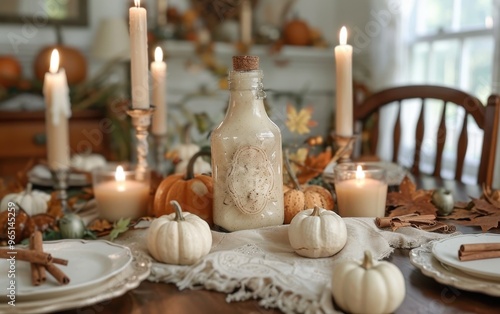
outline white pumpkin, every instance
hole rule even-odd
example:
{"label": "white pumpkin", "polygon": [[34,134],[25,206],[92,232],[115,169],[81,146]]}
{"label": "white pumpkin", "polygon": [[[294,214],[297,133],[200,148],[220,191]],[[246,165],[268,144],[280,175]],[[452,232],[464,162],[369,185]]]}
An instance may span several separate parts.
{"label": "white pumpkin", "polygon": [[104,167],[106,164],[106,159],[102,155],[96,154],[76,154],[71,157],[70,166],[78,170],[88,172],[100,167]]}
{"label": "white pumpkin", "polygon": [[212,235],[208,223],[196,215],[186,212],[183,213],[178,201],[171,201],[170,203],[175,209],[175,213],[161,216],[153,221],[148,231],[147,240],[148,249],[151,255],[158,261],[169,264],[186,265],[190,265],[195,263],[210,252],[212,241]]}
{"label": "white pumpkin", "polygon": [[404,299],[405,295],[405,280],[400,270],[394,265],[388,262],[383,261],[377,262],[373,261],[370,251],[366,251],[362,262],[350,261],[346,261],[342,262],[334,268],[332,278],[332,294],[337,305],[347,312],[356,313],[374,313],[372,314],[392,313],[400,306]]}
{"label": "white pumpkin", "polygon": [[314,209],[308,209],[297,213],[290,223],[288,231],[290,244],[297,254],[307,257],[313,258],[326,257],[331,256],[339,252],[345,245],[347,241],[347,229],[344,221],[339,215],[332,211],[315,206]]}
{"label": "white pumpkin", "polygon": [[8,209],[8,203],[11,202],[16,203],[22,208],[23,208],[28,215],[32,216],[37,214],[46,213],[48,208],[48,203],[51,199],[51,195],[44,192],[36,190],[32,190],[32,184],[29,182],[25,190],[19,193],[13,193],[5,195],[0,204],[0,211],[4,211]]}
{"label": "white pumpkin", "polygon": [[[182,144],[173,150],[176,151],[179,159],[181,160],[175,167],[175,173],[185,173],[187,169],[188,164],[193,155],[200,151],[200,147],[194,144]],[[199,158],[195,161],[194,168],[194,173],[197,174],[211,172],[211,165],[207,162],[201,158]]]}

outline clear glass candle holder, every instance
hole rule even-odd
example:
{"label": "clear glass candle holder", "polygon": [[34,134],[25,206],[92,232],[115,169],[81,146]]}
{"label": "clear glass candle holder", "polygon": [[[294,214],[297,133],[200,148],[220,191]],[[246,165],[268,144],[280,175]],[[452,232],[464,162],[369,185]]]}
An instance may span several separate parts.
{"label": "clear glass candle holder", "polygon": [[340,216],[345,217],[383,217],[385,214],[387,191],[386,171],[382,168],[371,165],[366,165],[359,163],[340,163],[334,169],[334,183],[337,200],[338,211]]}
{"label": "clear glass candle holder", "polygon": [[105,167],[97,169],[92,172],[93,182],[93,188],[98,210],[99,217],[112,222],[119,220],[121,218],[128,218],[135,219],[146,215],[149,203],[150,181],[149,170],[144,174],[137,176],[134,168],[127,165],[110,164]]}

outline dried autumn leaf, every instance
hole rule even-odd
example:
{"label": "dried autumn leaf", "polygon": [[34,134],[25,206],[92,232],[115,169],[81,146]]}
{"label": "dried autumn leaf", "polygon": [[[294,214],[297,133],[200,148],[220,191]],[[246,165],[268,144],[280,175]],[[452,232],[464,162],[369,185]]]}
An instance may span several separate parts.
{"label": "dried autumn leaf", "polygon": [[471,210],[467,209],[459,208],[455,208],[455,209],[451,214],[444,217],[439,217],[442,218],[452,220],[462,220],[469,219],[469,220],[474,218],[480,216],[480,214],[472,212]]}
{"label": "dried autumn leaf", "polygon": [[108,220],[104,219],[94,219],[87,227],[89,230],[99,232],[110,230],[114,227],[113,226]]}
{"label": "dried autumn leaf", "polygon": [[491,204],[487,201],[483,199],[478,199],[472,198],[472,202],[474,203],[474,207],[473,210],[484,215],[494,214],[498,212],[500,212],[499,208]]}
{"label": "dried autumn leaf", "polygon": [[481,227],[482,231],[485,232],[491,229],[500,227],[500,210],[499,212],[495,214],[476,217],[470,220],[461,220],[456,222],[460,224],[468,226],[477,226]]}
{"label": "dried autumn leaf", "polygon": [[328,147],[324,152],[322,152],[315,156],[309,155],[306,158],[303,165],[296,164],[299,169],[297,174],[297,178],[300,184],[304,184],[317,176],[322,173],[324,169],[332,158],[331,148]]}
{"label": "dried autumn leaf", "polygon": [[500,203],[496,198],[498,190],[491,190],[491,188],[483,187],[483,194],[481,198],[471,198],[472,200],[465,206],[458,206],[464,204],[455,204],[455,208],[451,215],[447,216],[446,219],[456,220],[456,223],[468,226],[480,226],[483,232],[487,231],[491,229],[500,227]]}
{"label": "dried autumn leaf", "polygon": [[429,214],[436,215],[437,209],[431,202],[432,191],[421,190],[417,190],[415,185],[407,175],[401,183],[399,188],[399,192],[389,192],[386,201],[386,206],[393,209],[389,212],[389,217],[405,215],[415,213],[422,215],[427,215]]}

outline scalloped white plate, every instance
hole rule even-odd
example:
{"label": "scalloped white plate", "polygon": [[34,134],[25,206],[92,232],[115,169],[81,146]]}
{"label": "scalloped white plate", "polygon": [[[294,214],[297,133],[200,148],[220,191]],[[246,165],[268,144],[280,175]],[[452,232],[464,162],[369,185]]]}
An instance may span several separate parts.
{"label": "scalloped white plate", "polygon": [[409,255],[411,263],[416,267],[421,270],[423,274],[436,280],[437,282],[467,291],[479,292],[500,298],[500,282],[484,279],[474,276],[472,276],[462,271],[442,263],[435,258],[432,252],[432,247],[438,241],[432,241],[417,248],[411,250]]}
{"label": "scalloped white plate", "polygon": [[23,313],[27,314],[36,313],[46,313],[70,309],[75,309],[94,304],[123,295],[128,291],[136,288],[144,280],[149,276],[151,264],[150,259],[143,254],[139,253],[134,253],[132,262],[127,265],[122,271],[108,279],[95,286],[88,287],[73,293],[67,294],[55,294],[46,298],[29,301],[16,300],[15,307],[9,305],[5,302],[0,302],[0,313]]}
{"label": "scalloped white plate", "polygon": [[433,255],[441,262],[472,275],[487,279],[500,280],[500,258],[496,258],[470,261],[460,261],[458,257],[458,251],[461,244],[484,243],[500,243],[500,235],[492,234],[477,234],[475,235],[461,235],[443,239],[435,243],[432,249]]}
{"label": "scalloped white plate", "polygon": [[[66,294],[75,292],[90,286],[95,286],[122,271],[132,262],[132,255],[129,248],[106,241],[98,240],[59,240],[61,241],[44,242],[43,247],[44,251],[52,254],[53,257],[63,258],[68,260],[68,266],[57,265],[70,279],[70,283],[66,285],[61,285],[47,272],[47,281],[39,286],[33,286],[31,280],[30,264],[23,261],[16,261],[15,268],[15,276],[16,296],[21,299],[31,299],[36,298],[40,299],[55,294]],[[6,274],[9,267],[8,260],[0,260],[0,273]],[[7,287],[10,279],[6,276],[0,276],[0,287]]]}

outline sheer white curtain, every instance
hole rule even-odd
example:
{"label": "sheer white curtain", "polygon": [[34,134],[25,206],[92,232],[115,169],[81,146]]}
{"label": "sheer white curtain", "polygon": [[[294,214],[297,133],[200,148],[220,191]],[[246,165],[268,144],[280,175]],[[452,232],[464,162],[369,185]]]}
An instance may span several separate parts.
{"label": "sheer white curtain", "polygon": [[[367,60],[369,78],[357,78],[368,85],[370,90],[374,92],[393,86],[401,84],[404,66],[404,51],[402,43],[404,42],[404,28],[402,21],[406,15],[402,0],[368,0],[369,5],[364,8],[370,10],[369,18],[364,27],[365,34],[371,35]],[[392,136],[389,128],[380,128],[379,141],[377,155],[386,160],[392,159]],[[395,122],[397,113],[395,108],[388,107],[383,109],[380,118],[380,125],[389,126],[393,126]],[[374,32],[378,28],[382,30],[379,32]]]}
{"label": "sheer white curtain", "polygon": [[[500,94],[500,0],[493,0],[494,7],[493,14],[493,23],[495,40],[494,69],[493,74],[492,91],[495,93]],[[499,131],[498,138],[499,142],[497,145],[496,155],[495,170],[494,181],[493,185],[500,190],[500,129]]]}

